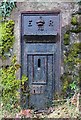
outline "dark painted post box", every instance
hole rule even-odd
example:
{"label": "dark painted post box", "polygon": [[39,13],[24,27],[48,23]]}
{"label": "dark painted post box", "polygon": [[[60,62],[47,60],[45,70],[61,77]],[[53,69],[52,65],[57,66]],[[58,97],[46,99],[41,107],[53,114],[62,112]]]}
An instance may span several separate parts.
{"label": "dark painted post box", "polygon": [[[58,57],[60,53],[59,50],[60,52],[58,45],[59,47],[60,35],[60,16],[59,12],[51,13],[52,12],[48,13],[42,12],[40,13],[36,12],[32,13],[28,12],[29,13],[22,13],[21,16],[21,63],[22,65],[21,70],[21,74],[25,74],[28,78],[29,93],[29,97],[24,96],[24,93],[22,93],[22,103],[26,109],[29,104],[29,107],[37,109],[42,109],[47,107],[50,105],[51,105],[53,99],[55,87],[55,81],[56,77],[54,76],[58,76],[59,72],[59,66],[57,61],[59,61],[59,57]],[[25,95],[27,92],[26,90]],[[55,71],[58,70],[57,72]],[[58,65],[58,69],[57,67]],[[25,87],[27,87],[26,85]]]}

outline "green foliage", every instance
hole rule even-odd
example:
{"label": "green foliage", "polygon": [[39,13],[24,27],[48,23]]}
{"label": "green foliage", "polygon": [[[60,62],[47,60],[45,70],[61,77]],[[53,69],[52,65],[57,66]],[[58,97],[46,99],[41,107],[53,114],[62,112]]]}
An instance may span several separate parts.
{"label": "green foliage", "polygon": [[19,90],[22,82],[22,85],[24,85],[24,82],[28,80],[26,76],[24,75],[21,80],[17,80],[16,78],[16,74],[17,70],[21,67],[19,66],[21,65],[17,64],[16,56],[13,56],[11,63],[12,64],[8,67],[6,67],[2,68],[2,78],[1,82],[2,92],[2,102],[4,106],[4,108],[8,110],[8,111],[14,109],[12,108],[17,108],[19,104],[19,97],[20,93]]}
{"label": "green foliage", "polygon": [[81,31],[81,25],[79,26],[75,29],[71,29],[70,32],[76,33],[80,33]]}
{"label": "green foliage", "polygon": [[73,16],[71,20],[71,24],[73,25],[77,25],[78,24],[77,17],[75,16]]}
{"label": "green foliage", "polygon": [[76,88],[76,91],[79,87],[80,82],[81,78],[80,80],[80,73],[81,75],[79,67],[80,63],[81,65],[81,60],[80,56],[81,52],[81,43],[80,42],[78,43],[74,43],[70,45],[70,46],[66,48],[66,50],[64,54],[64,63],[65,71],[61,78],[61,79],[63,83],[63,89],[62,89],[65,94],[67,94],[69,90],[69,95],[70,93],[75,91]]}
{"label": "green foliage", "polygon": [[72,81],[74,82],[70,84],[71,90],[75,90],[77,86],[76,85],[76,81]]}
{"label": "green foliage", "polygon": [[76,16],[72,16],[71,23],[72,25],[76,27],[73,27],[70,29],[70,32],[76,33],[80,33],[81,31],[81,23],[78,22],[76,14],[74,15]]}
{"label": "green foliage", "polygon": [[71,74],[70,76],[68,72],[66,72],[61,76],[62,84],[62,92],[64,97],[66,97],[68,95],[69,85],[70,84],[72,83],[72,79]]}
{"label": "green foliage", "polygon": [[[81,23],[78,22],[78,20],[77,20],[77,16],[74,16],[72,17],[71,24],[74,25],[75,27],[73,27],[70,29],[70,32],[73,32],[73,33],[80,33],[81,32]],[[76,25],[76,26],[75,26]]]}
{"label": "green foliage", "polygon": [[79,1],[78,4],[81,5],[81,1]]}
{"label": "green foliage", "polygon": [[6,17],[10,16],[11,12],[12,11],[15,6],[16,8],[16,2],[13,1],[15,0],[9,0],[1,2],[0,7],[0,22],[1,20],[0,25],[0,56],[1,58],[5,58],[11,55],[10,52],[10,51],[13,47],[14,39],[14,21],[12,20],[6,21]]}
{"label": "green foliage", "polygon": [[0,56],[3,57],[1,58],[6,57],[6,53],[9,53],[11,51],[9,50],[13,48],[14,40],[15,40],[14,33],[14,21],[12,20],[8,20],[10,21],[2,22],[0,24]]}
{"label": "green foliage", "polygon": [[81,52],[81,43],[74,43],[70,46],[69,50],[66,51],[64,55],[65,55],[65,59],[64,60],[65,64],[71,65],[72,66],[73,65],[75,69],[75,67],[74,65],[79,65],[77,64],[81,63],[81,59],[79,58],[80,56],[79,55]]}
{"label": "green foliage", "polygon": [[80,85],[81,87],[81,81],[80,83],[81,79],[81,71],[80,73],[81,69],[80,70],[81,62],[81,42],[79,42],[75,41],[74,43],[70,40],[70,36],[71,32],[75,33],[76,34],[81,32],[81,24],[79,24],[77,18],[76,13],[74,17],[73,15],[71,21],[72,26],[64,35],[64,53],[63,51],[64,57],[64,74],[61,76],[62,84],[63,82],[62,87],[62,91],[65,96],[69,96],[68,97],[76,91],[79,90]]}
{"label": "green foliage", "polygon": [[64,45],[69,45],[70,39],[70,34],[66,32],[64,35]]}
{"label": "green foliage", "polygon": [[14,0],[9,0],[7,1],[1,2],[0,9],[0,17],[1,15],[4,19],[8,16],[10,16],[11,12],[13,9],[14,8],[16,7],[16,2],[12,1]]}

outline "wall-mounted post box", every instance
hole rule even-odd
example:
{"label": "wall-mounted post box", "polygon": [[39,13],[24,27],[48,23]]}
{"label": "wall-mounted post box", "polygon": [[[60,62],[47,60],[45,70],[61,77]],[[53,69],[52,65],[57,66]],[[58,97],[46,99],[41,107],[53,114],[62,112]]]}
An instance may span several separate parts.
{"label": "wall-mounted post box", "polygon": [[[51,105],[54,94],[55,86],[55,81],[56,77],[59,73],[59,71],[55,71],[59,69],[58,61],[59,51],[60,33],[60,16],[59,12],[51,13],[52,12],[48,13],[42,12],[40,13],[36,12],[32,13],[28,12],[30,13],[22,13],[21,18],[21,63],[22,65],[21,70],[21,74],[25,74],[28,78],[28,85],[30,90],[29,91],[30,97],[29,95],[29,100],[27,100],[27,97],[22,97],[23,101],[25,101],[24,107],[25,106],[26,108],[28,104],[30,108],[42,109],[48,107],[48,105]],[[24,96],[23,93],[22,95]]]}

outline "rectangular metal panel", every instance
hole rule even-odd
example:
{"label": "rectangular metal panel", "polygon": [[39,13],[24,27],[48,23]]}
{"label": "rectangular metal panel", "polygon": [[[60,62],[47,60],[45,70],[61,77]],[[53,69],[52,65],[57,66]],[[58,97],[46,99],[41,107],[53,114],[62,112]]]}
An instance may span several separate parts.
{"label": "rectangular metal panel", "polygon": [[59,34],[59,14],[53,15],[55,14],[50,15],[46,14],[34,14],[30,15],[26,14],[28,15],[23,15],[23,26],[24,24],[23,29],[24,27],[23,31],[24,35],[57,35],[58,32]]}
{"label": "rectangular metal panel", "polygon": [[40,94],[40,95],[45,93],[45,87],[47,86],[43,85],[32,85],[31,87],[30,94]]}
{"label": "rectangular metal panel", "polygon": [[[57,55],[59,48],[57,47],[59,43],[60,35],[60,14],[58,13],[54,14],[38,13],[32,14],[32,13],[26,14],[22,14],[22,36],[21,34],[22,42],[22,48],[21,46],[22,52],[22,74],[23,74],[27,75],[28,79],[28,83],[30,95],[28,99],[26,95],[25,99],[29,102],[28,104],[30,107],[38,109],[42,109],[48,106],[49,103],[52,102],[52,101],[54,90],[55,73],[56,68],[55,67],[55,62],[58,63],[54,58],[55,54]],[[26,105],[27,107],[27,103],[26,101]],[[57,57],[56,60],[58,60]]]}
{"label": "rectangular metal panel", "polygon": [[[29,81],[30,93],[30,104],[31,108],[33,106],[36,108],[42,108],[46,107],[49,102],[52,101],[53,93],[53,78],[54,80],[53,75],[54,74],[53,71],[54,73],[53,68],[53,56],[52,54],[46,55],[48,54],[44,55],[43,54],[41,55],[37,54],[39,55],[26,55],[28,56],[27,59],[28,67],[27,69]],[[38,61],[41,62],[39,65]],[[39,61],[40,60],[42,61]]]}

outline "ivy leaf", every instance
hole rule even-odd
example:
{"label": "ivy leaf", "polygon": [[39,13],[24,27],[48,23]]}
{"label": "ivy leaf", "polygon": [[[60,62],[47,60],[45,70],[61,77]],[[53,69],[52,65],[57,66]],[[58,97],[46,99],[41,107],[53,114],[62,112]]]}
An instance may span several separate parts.
{"label": "ivy leaf", "polygon": [[74,82],[70,84],[71,90],[75,89],[74,90],[77,88],[76,87],[76,82],[74,80]]}
{"label": "ivy leaf", "polygon": [[13,1],[8,0],[10,1],[5,1],[1,3],[0,8],[1,9],[0,12],[0,16],[4,17],[5,18],[8,16],[10,16],[11,12],[12,11],[15,6],[16,8],[16,2],[12,0]]}

